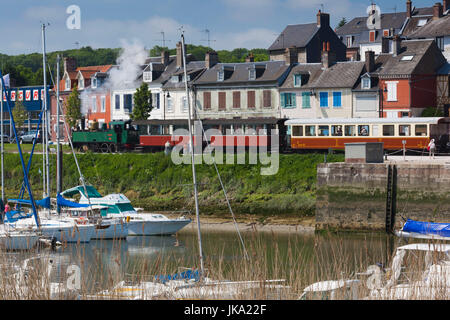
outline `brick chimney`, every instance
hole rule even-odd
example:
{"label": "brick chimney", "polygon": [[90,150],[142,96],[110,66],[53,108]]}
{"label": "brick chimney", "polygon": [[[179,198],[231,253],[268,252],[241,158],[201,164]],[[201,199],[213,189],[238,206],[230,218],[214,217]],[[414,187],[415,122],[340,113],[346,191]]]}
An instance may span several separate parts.
{"label": "brick chimney", "polygon": [[291,46],[291,47],[285,49],[285,59],[286,65],[292,65],[296,63],[298,63],[298,54],[297,49],[295,46]]}
{"label": "brick chimney", "polygon": [[169,63],[169,52],[164,50],[162,51],[161,52],[161,63],[165,66],[167,66]]}
{"label": "brick chimney", "polygon": [[247,63],[252,62],[254,62],[254,57],[253,53],[250,53],[245,59],[245,60]]}
{"label": "brick chimney", "polygon": [[407,0],[406,3],[406,16],[409,18],[413,17],[412,16],[412,2],[411,0]]}
{"label": "brick chimney", "polygon": [[326,13],[322,13],[321,10],[319,10],[317,16],[317,26],[320,27],[329,27],[330,25],[330,15]]}
{"label": "brick chimney", "polygon": [[401,42],[402,40],[399,35],[395,35],[393,38],[393,55],[394,57],[398,55],[400,53],[401,47]]}
{"label": "brick chimney", "polygon": [[390,42],[389,38],[387,37],[382,37],[382,44],[381,53],[386,54],[388,54],[390,50],[389,46]]}
{"label": "brick chimney", "polygon": [[449,9],[448,5],[447,0],[443,0],[443,12],[445,12]]}
{"label": "brick chimney", "polygon": [[214,51],[210,51],[205,54],[205,65],[207,69],[209,69],[211,68],[219,62],[218,56],[217,52]]}
{"label": "brick chimney", "polygon": [[322,64],[325,69],[329,68],[330,67],[336,62],[336,55],[335,53],[331,51],[330,44],[329,42],[323,42],[322,59]]}
{"label": "brick chimney", "polygon": [[76,71],[77,67],[77,62],[75,58],[71,57],[64,57],[64,72],[71,72]]}
{"label": "brick chimney", "polygon": [[369,72],[369,73],[374,71],[375,69],[375,52],[373,51],[366,51],[365,54],[365,63],[366,71]]}
{"label": "brick chimney", "polygon": [[443,9],[441,3],[437,2],[439,3],[435,3],[435,5],[433,7],[433,20],[436,20],[442,17],[443,15]]}
{"label": "brick chimney", "polygon": [[[183,67],[183,56],[182,43],[180,42],[179,41],[176,45],[176,61],[177,65],[175,65],[179,68]],[[184,49],[186,50],[186,45]]]}

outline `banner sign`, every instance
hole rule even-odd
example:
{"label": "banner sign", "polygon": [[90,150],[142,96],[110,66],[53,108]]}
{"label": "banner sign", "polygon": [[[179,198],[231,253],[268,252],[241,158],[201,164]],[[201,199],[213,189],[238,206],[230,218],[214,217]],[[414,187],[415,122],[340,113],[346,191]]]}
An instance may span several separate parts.
{"label": "banner sign", "polygon": [[[27,111],[41,111],[45,93],[44,86],[39,86],[41,87],[35,86],[37,87],[23,87],[6,89],[6,94],[9,96],[11,104],[11,108],[14,108],[16,101],[21,101],[25,107]],[[50,88],[48,85],[47,94],[47,105],[50,110],[50,103],[49,92]],[[3,91],[3,101],[6,102],[7,98]]]}

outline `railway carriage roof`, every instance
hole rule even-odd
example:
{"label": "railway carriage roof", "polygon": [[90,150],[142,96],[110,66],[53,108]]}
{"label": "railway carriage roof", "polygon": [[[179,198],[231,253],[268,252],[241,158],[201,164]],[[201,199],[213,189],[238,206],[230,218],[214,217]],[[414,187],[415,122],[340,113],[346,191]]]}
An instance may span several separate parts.
{"label": "railway carriage roof", "polygon": [[391,123],[408,124],[408,123],[415,124],[436,124],[445,122],[446,123],[450,123],[450,118],[436,117],[418,117],[414,118],[350,118],[346,119],[344,118],[340,118],[306,119],[293,119],[285,121],[285,125],[293,125],[324,124],[387,124]]}

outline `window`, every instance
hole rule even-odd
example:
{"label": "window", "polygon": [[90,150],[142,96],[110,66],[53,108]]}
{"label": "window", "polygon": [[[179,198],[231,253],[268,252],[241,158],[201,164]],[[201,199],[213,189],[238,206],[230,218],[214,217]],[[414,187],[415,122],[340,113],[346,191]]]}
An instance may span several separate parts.
{"label": "window", "polygon": [[303,136],[303,126],[293,126],[292,133],[293,136]]}
{"label": "window", "polygon": [[170,97],[168,97],[167,100],[167,111],[169,112],[173,112],[173,99]]}
{"label": "window", "polygon": [[235,91],[234,93],[233,91],[233,109],[239,109],[241,106],[241,101],[240,96],[241,98],[241,93],[239,91]]}
{"label": "window", "polygon": [[308,92],[302,92],[302,108],[311,108],[310,99],[310,93]]}
{"label": "window", "polygon": [[120,110],[120,95],[116,94],[115,97],[115,108],[116,110]]}
{"label": "window", "polygon": [[211,92],[204,92],[203,94],[203,98],[204,110],[210,110],[211,108]]}
{"label": "window", "polygon": [[316,136],[315,130],[316,132],[316,127],[313,125],[308,125],[310,126],[305,126],[305,136]]}
{"label": "window", "polygon": [[264,90],[263,93],[263,107],[266,108],[271,108],[272,106],[272,91],[270,90]]}
{"label": "window", "polygon": [[369,41],[371,42],[375,42],[376,32],[377,31],[371,30],[369,36]]}
{"label": "window", "polygon": [[414,56],[412,55],[406,55],[402,57],[401,60],[402,61],[412,61],[412,60]]}
{"label": "window", "polygon": [[334,136],[341,136],[343,135],[342,126],[343,125],[332,125],[331,128],[331,135]]}
{"label": "window", "polygon": [[247,94],[247,105],[248,109],[255,109],[256,106],[255,101],[255,91],[248,91]]}
{"label": "window", "polygon": [[302,75],[300,74],[295,74],[294,77],[294,87],[301,87],[302,83]]}
{"label": "window", "polygon": [[219,110],[226,110],[226,93],[224,92],[219,92],[218,95],[219,100],[219,104],[218,106]]}
{"label": "window", "polygon": [[342,105],[342,100],[341,102],[342,98],[341,100],[342,93],[340,92],[333,92],[333,107],[341,107]]}
{"label": "window", "polygon": [[107,97],[103,96],[101,98],[101,112],[105,112],[106,110],[106,98]]}
{"label": "window", "polygon": [[371,81],[370,77],[365,77],[363,78],[362,79],[362,89],[370,89],[371,87]]}
{"label": "window", "polygon": [[397,82],[388,82],[386,83],[387,87],[387,101],[397,101]]}
{"label": "window", "polygon": [[319,124],[318,131],[318,135],[321,136],[329,136],[329,127],[328,125],[324,125],[320,126]]}
{"label": "window", "polygon": [[184,96],[181,98],[182,112],[188,112],[188,105],[186,96]]}
{"label": "window", "polygon": [[417,24],[417,27],[421,27],[425,25],[427,23],[427,19],[420,19]]}
{"label": "window", "polygon": [[178,75],[174,75],[173,77],[172,75],[170,82],[173,83],[178,83],[179,81],[179,77]]}
{"label": "window", "polygon": [[146,82],[151,82],[152,80],[152,73],[150,72],[144,72],[143,75],[143,80]]}
{"label": "window", "polygon": [[418,136],[427,136],[428,134],[427,125],[416,125],[415,128],[415,135]]}
{"label": "window", "polygon": [[123,95],[124,99],[124,111],[127,112],[131,113],[132,112],[133,102],[133,95],[131,94],[125,94]]}
{"label": "window", "polygon": [[399,125],[399,136],[410,136],[411,134],[411,126],[409,125]]}
{"label": "window", "polygon": [[152,106],[157,109],[160,109],[160,93],[153,93],[152,96]]}
{"label": "window", "polygon": [[444,43],[444,37],[440,36],[442,37],[436,37],[436,43],[440,50],[443,51],[444,51],[445,48]]}
{"label": "window", "polygon": [[355,125],[346,125],[345,127],[344,125],[345,132],[345,136],[356,136],[356,129]]}
{"label": "window", "polygon": [[383,125],[383,136],[394,136],[395,134],[395,126],[393,125]]}
{"label": "window", "polygon": [[389,29],[385,29],[384,31],[383,29],[383,36],[385,37],[389,37],[390,35]]}
{"label": "window", "polygon": [[296,106],[296,94],[294,93],[282,93],[281,96],[281,106],[284,108],[295,108]]}
{"label": "window", "polygon": [[320,92],[320,107],[328,107],[328,92]]}
{"label": "window", "polygon": [[409,112],[400,112],[400,117],[409,117]]}
{"label": "window", "polygon": [[97,112],[97,100],[95,96],[93,97],[92,98],[92,103],[91,110],[93,113]]}
{"label": "window", "polygon": [[220,71],[218,71],[217,80],[218,81],[224,81],[224,71],[222,70]]}
{"label": "window", "polygon": [[97,88],[97,78],[93,77],[95,78],[92,78],[92,88]]}
{"label": "window", "polygon": [[369,125],[359,125],[358,128],[359,136],[369,136],[370,132],[369,129]]}
{"label": "window", "polygon": [[351,47],[353,45],[353,41],[354,37],[352,36],[348,36],[346,37],[347,47]]}
{"label": "window", "polygon": [[79,89],[83,89],[84,87],[84,79],[82,78],[80,79],[79,80]]}
{"label": "window", "polygon": [[255,68],[250,68],[249,71],[249,80],[255,80],[256,78],[256,72]]}
{"label": "window", "polygon": [[66,90],[70,90],[71,88],[71,82],[70,78],[66,78],[65,84],[65,88]]}

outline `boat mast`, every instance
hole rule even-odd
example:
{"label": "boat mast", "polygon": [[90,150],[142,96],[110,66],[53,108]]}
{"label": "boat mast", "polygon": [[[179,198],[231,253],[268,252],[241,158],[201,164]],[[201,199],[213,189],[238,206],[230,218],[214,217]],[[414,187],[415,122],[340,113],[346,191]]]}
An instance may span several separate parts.
{"label": "boat mast", "polygon": [[191,118],[191,110],[190,99],[187,81],[186,59],[185,46],[184,33],[182,30],[181,40],[182,39],[183,66],[184,68],[184,80],[185,84],[186,98],[188,105],[188,120],[190,143],[191,163],[192,167],[193,179],[194,192],[196,215],[197,221],[198,241],[199,249],[200,267],[201,275],[205,274],[204,273],[204,266],[202,244],[200,226],[200,221],[198,199],[198,194],[197,185],[195,164],[194,147],[192,131]]}
{"label": "boat mast", "polygon": [[0,127],[1,141],[1,185],[2,183],[1,198],[2,202],[4,203],[5,199],[4,188],[4,135],[4,131],[3,106],[3,86],[1,81],[0,84],[1,99],[0,106],[0,115],[1,129]]}
{"label": "boat mast", "polygon": [[[59,107],[60,101],[59,102],[60,97],[59,87],[60,77],[60,56],[58,53],[57,58],[57,66],[56,70],[57,74],[56,89],[56,140],[57,143],[56,148],[57,155],[56,172],[56,195],[60,194],[61,190],[61,166],[60,143],[60,109]],[[60,211],[59,205],[57,205],[57,212],[59,215]]]}
{"label": "boat mast", "polygon": [[46,53],[45,30],[45,25],[43,22],[42,26],[42,30],[43,52],[43,66],[44,88],[44,98],[43,100],[44,104],[44,108],[45,114],[44,112],[45,125],[43,137],[43,141],[45,149],[46,183],[46,190],[43,191],[46,192],[46,196],[50,196],[50,189],[49,170],[49,166],[48,143],[48,128],[49,122],[48,113],[47,90],[46,66]]}

